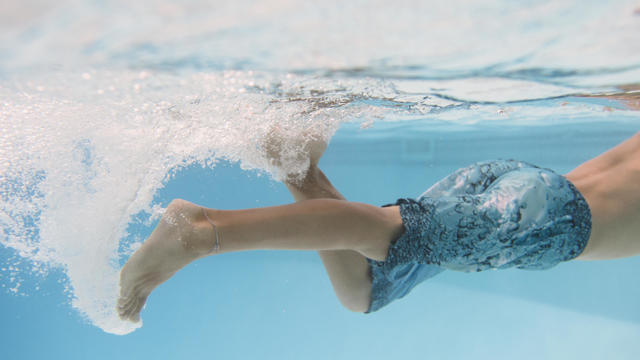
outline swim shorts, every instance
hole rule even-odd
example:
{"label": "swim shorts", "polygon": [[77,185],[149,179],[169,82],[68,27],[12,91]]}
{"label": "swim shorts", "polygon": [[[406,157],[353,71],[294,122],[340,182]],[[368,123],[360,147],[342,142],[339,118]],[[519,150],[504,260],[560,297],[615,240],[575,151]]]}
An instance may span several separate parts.
{"label": "swim shorts", "polygon": [[400,199],[394,204],[399,206],[405,232],[390,246],[385,261],[367,260],[370,266],[372,282],[370,306],[367,313],[375,311],[410,292],[419,283],[447,269],[468,272],[515,267],[522,269],[547,269],[576,257],[584,250],[591,232],[591,214],[585,199],[566,178],[550,170],[516,160],[497,160],[479,163],[458,170],[432,186],[417,199]]}

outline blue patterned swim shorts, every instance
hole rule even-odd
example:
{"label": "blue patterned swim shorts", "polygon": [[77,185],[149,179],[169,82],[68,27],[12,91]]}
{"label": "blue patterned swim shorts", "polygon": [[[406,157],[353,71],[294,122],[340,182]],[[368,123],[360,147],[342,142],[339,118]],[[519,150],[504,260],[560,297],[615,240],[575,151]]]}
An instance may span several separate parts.
{"label": "blue patterned swim shorts", "polygon": [[405,233],[390,245],[385,262],[368,259],[372,279],[371,302],[367,313],[375,311],[406,294],[419,283],[447,269],[468,272],[515,267],[522,269],[547,269],[576,257],[584,250],[591,232],[591,214],[585,199],[566,178],[550,170],[515,160],[499,160],[478,163],[459,170],[435,184],[417,199],[399,199],[395,205],[399,205]]}

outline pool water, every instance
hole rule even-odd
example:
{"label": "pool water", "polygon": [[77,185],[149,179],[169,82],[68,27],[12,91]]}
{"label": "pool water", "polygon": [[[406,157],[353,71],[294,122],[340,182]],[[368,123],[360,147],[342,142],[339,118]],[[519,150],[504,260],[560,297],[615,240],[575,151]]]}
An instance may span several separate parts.
{"label": "pool water", "polygon": [[[308,164],[297,156],[306,133],[315,132],[331,142],[320,165],[332,182],[350,200],[380,205],[421,194],[430,185],[460,167],[486,159],[515,158],[565,173],[636,133],[640,122],[637,90],[623,85],[640,83],[640,5],[633,1],[450,1],[445,5],[430,1],[326,1],[322,3],[278,0],[224,2],[147,0],[138,3],[65,0],[55,4],[33,0],[4,6],[0,19],[0,273],[2,315],[1,342],[9,359],[56,358],[310,358],[533,358],[636,359],[640,351],[640,290],[636,285],[640,259],[563,263],[548,271],[505,270],[470,274],[448,271],[415,288],[408,296],[371,315],[350,313],[339,305],[318,256],[314,252],[260,251],[227,254],[196,261],[153,292],[142,314],[144,326],[120,322],[114,311],[119,268],[153,229],[164,207],[175,197],[224,210],[278,205],[293,201],[280,180],[287,172],[301,173]],[[275,168],[265,156],[264,141],[275,126],[287,136],[284,168]]]}

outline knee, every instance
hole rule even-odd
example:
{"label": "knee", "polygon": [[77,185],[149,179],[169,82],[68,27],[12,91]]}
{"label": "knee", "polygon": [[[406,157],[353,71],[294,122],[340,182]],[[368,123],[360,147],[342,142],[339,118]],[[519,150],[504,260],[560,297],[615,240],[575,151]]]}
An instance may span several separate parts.
{"label": "knee", "polygon": [[369,308],[369,298],[365,299],[348,300],[346,301],[342,299],[340,299],[340,301],[343,307],[352,312],[359,313],[366,313]]}
{"label": "knee", "polygon": [[343,292],[338,294],[338,298],[342,306],[348,310],[352,312],[360,313],[364,313],[368,311],[371,302],[370,297],[371,290],[370,285],[368,288],[352,289],[348,292]]}

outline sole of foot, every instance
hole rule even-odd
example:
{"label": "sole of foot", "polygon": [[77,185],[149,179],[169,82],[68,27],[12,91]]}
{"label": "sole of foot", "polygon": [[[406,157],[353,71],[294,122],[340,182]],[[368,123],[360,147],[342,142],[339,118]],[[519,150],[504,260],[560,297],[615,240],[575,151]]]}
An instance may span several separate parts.
{"label": "sole of foot", "polygon": [[215,245],[215,234],[211,225],[206,219],[201,207],[184,200],[173,200],[167,208],[159,223],[151,234],[142,245],[130,258],[121,270],[120,279],[120,296],[117,306],[118,313],[121,319],[136,322],[140,321],[140,313],[150,293],[159,285],[166,281],[184,266],[197,259],[211,254]]}

